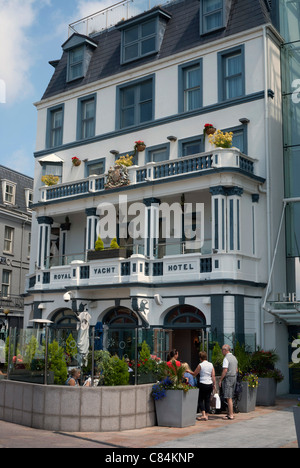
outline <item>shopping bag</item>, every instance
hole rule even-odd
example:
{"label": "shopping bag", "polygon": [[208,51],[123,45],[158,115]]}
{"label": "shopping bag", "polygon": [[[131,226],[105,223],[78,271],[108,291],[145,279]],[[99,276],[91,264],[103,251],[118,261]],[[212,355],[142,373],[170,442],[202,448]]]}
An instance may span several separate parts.
{"label": "shopping bag", "polygon": [[220,409],[221,407],[221,401],[218,393],[217,392],[214,396],[215,403],[215,407],[216,409]]}

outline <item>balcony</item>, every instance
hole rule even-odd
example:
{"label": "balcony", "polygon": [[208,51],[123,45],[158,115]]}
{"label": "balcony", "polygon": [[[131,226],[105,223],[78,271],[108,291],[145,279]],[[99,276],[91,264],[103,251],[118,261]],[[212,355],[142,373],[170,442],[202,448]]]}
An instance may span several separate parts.
{"label": "balcony", "polygon": [[102,10],[76,21],[69,25],[69,37],[74,33],[82,34],[87,36],[91,36],[112,27],[121,21],[127,20],[144,12],[149,10],[154,7],[159,5],[172,3],[173,0],[166,1],[156,0],[122,0]]}
{"label": "balcony", "polygon": [[[249,175],[254,175],[254,166],[255,160],[243,154],[238,149],[225,149],[217,148],[215,151],[203,153],[171,160],[155,163],[149,163],[144,166],[133,166],[128,169],[129,175],[130,185],[139,186],[149,183],[153,183],[164,180],[168,181],[177,179],[191,174],[210,173],[217,170],[240,170]],[[65,200],[80,196],[104,192],[107,175],[105,174],[99,176],[93,175],[86,179],[78,180],[74,182],[68,182],[50,187],[44,186],[40,188],[40,202],[45,203],[57,200]]]}
{"label": "balcony", "polygon": [[66,256],[62,258],[56,257],[48,258],[45,269],[36,271],[29,279],[29,289],[57,289],[77,287],[92,287],[97,285],[146,284],[187,283],[203,281],[229,279],[256,282],[261,282],[258,265],[259,259],[244,255],[236,252],[228,253],[217,253],[211,251],[211,241],[207,240],[201,249],[192,249],[189,243],[184,242],[167,244],[158,244],[155,257],[151,259],[143,255],[143,246],[128,246],[126,255],[122,258],[107,258],[89,261],[85,253]]}

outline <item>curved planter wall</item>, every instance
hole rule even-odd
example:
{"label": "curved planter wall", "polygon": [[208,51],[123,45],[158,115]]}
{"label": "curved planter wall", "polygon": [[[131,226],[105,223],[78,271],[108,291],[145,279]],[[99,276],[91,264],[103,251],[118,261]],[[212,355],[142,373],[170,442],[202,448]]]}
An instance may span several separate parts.
{"label": "curved planter wall", "polygon": [[64,386],[49,386],[7,381],[0,381],[0,419],[5,421],[43,430],[73,432],[103,432],[129,430],[152,426],[156,425],[155,407],[151,394],[152,385],[126,386],[115,387],[75,388]]}

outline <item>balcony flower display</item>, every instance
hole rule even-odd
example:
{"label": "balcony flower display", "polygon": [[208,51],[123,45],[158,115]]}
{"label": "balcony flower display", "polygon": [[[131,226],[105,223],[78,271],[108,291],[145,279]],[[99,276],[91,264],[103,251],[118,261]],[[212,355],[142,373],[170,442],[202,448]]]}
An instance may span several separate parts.
{"label": "balcony flower display", "polygon": [[204,126],[203,133],[205,138],[205,135],[212,135],[216,132],[216,128],[211,124],[210,123],[206,123]]}
{"label": "balcony flower display", "polygon": [[81,165],[81,161],[78,157],[74,156],[76,157],[72,157],[72,162],[73,166],[79,166]]}
{"label": "balcony flower display", "polygon": [[209,142],[217,147],[224,148],[231,148],[232,146],[232,142],[233,134],[232,132],[228,132],[224,133],[220,130],[217,130],[213,135],[209,135]]}
{"label": "balcony flower display", "polygon": [[59,177],[51,174],[43,176],[42,176],[41,180],[45,185],[50,186],[56,185],[59,181]]}
{"label": "balcony flower display", "polygon": [[140,152],[145,150],[146,146],[145,142],[142,140],[137,140],[136,142],[135,140],[134,150]]}
{"label": "balcony flower display", "polygon": [[117,160],[115,162],[116,165],[121,165],[127,167],[129,167],[133,165],[133,155],[129,156],[128,153],[126,156],[122,156]]}

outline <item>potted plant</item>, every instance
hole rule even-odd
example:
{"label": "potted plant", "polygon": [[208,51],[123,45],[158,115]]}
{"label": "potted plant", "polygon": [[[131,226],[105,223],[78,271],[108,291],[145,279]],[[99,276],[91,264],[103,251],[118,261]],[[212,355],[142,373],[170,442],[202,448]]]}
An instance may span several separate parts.
{"label": "potted plant", "polygon": [[140,384],[152,383],[156,381],[158,376],[158,368],[156,360],[152,358],[150,353],[150,349],[146,341],[143,341],[141,348],[137,365],[138,379],[137,383]]}
{"label": "potted plant", "polygon": [[72,162],[73,166],[79,166],[81,165],[81,161],[78,157],[74,156],[76,157],[72,157]]}
{"label": "potted plant", "polygon": [[133,165],[133,155],[129,156],[128,153],[126,156],[122,156],[117,160],[115,162],[116,165],[121,165],[127,167],[129,167]]}
{"label": "potted plant", "polygon": [[134,148],[135,152],[137,152],[135,151],[141,152],[145,150],[146,146],[145,142],[142,140],[138,140],[136,141],[135,142]]}
{"label": "potted plant", "polygon": [[242,376],[242,391],[240,399],[238,403],[238,408],[241,413],[247,413],[255,410],[257,399],[257,391],[259,383],[258,382],[258,375],[251,373],[247,373]]}
{"label": "potted plant", "polygon": [[300,403],[298,403],[298,405],[293,407],[294,420],[295,424],[296,432],[297,436],[298,446],[300,449]]}
{"label": "potted plant", "polygon": [[216,132],[216,128],[211,124],[210,123],[206,123],[204,126],[203,132],[204,136],[204,139],[206,135],[212,135]]}
{"label": "potted plant", "polygon": [[218,130],[214,133],[215,134],[209,135],[209,142],[217,147],[222,148],[231,148],[232,146],[232,142],[233,134],[232,132],[228,132],[224,133],[222,131]]}
{"label": "potted plant", "polygon": [[161,363],[159,366],[165,376],[161,381],[153,385],[151,394],[155,401],[155,405],[157,420],[157,424],[160,426],[175,427],[185,427],[195,425],[197,411],[198,397],[199,390],[196,387],[192,387],[185,383],[183,378],[185,371],[185,367],[176,365],[168,367],[166,363]]}
{"label": "potted plant", "polygon": [[104,244],[100,236],[99,235],[95,243],[95,249],[93,250],[89,250],[87,254],[87,257],[88,261],[93,260],[105,259],[116,258],[126,258],[126,248],[120,248],[120,247],[117,242],[116,238],[113,238],[110,244],[110,248],[104,248]]}
{"label": "potted plant", "polygon": [[279,359],[279,357],[274,350],[266,351],[259,348],[257,351],[252,354],[251,363],[252,371],[258,375],[259,380],[259,384],[257,394],[257,405],[262,406],[274,406],[276,397],[277,384],[283,380],[283,376],[281,372],[277,369],[275,369],[275,364]]}
{"label": "potted plant", "polygon": [[59,177],[51,174],[47,175],[42,176],[41,180],[45,185],[50,186],[56,185],[59,181]]}

